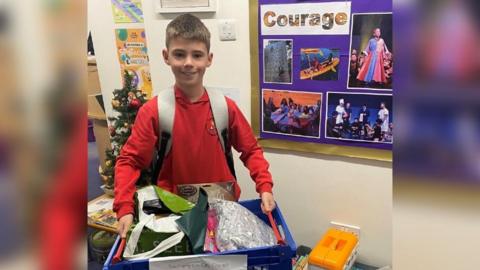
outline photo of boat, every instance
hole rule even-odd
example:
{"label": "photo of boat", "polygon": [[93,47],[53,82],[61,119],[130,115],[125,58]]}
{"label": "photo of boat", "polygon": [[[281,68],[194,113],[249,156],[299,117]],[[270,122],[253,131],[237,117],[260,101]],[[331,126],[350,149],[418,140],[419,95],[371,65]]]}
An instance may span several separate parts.
{"label": "photo of boat", "polygon": [[339,57],[338,50],[334,49],[320,48],[308,48],[304,49],[301,49],[301,61],[300,80],[338,80],[338,74],[337,69],[340,61]]}

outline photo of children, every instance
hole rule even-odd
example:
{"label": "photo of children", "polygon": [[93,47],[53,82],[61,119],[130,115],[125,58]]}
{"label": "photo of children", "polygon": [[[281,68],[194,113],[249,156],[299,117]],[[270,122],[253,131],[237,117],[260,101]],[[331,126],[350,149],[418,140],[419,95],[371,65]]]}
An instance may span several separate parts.
{"label": "photo of children", "polygon": [[326,120],[325,137],[330,138],[350,140],[389,143],[393,143],[393,119],[392,96],[387,94],[372,94],[336,93],[328,92],[327,97]]}
{"label": "photo of children", "polygon": [[316,93],[279,90],[263,89],[262,92],[263,101],[262,112],[263,125],[262,130],[264,132],[278,133],[296,136],[314,137],[319,139],[320,111],[321,113],[322,93]]}
{"label": "photo of children", "polygon": [[265,39],[263,45],[264,43],[263,56],[264,60],[263,67],[264,79],[264,83],[277,83],[292,84],[292,52],[293,40],[269,40]]}
{"label": "photo of children", "polygon": [[347,88],[378,89],[392,89],[393,61],[392,26],[392,13],[386,14],[353,14],[352,25],[350,51],[349,79],[347,83]]}
{"label": "photo of children", "polygon": [[300,80],[338,80],[338,73],[337,71],[340,60],[339,55],[339,49],[317,48],[301,48],[300,71]]}

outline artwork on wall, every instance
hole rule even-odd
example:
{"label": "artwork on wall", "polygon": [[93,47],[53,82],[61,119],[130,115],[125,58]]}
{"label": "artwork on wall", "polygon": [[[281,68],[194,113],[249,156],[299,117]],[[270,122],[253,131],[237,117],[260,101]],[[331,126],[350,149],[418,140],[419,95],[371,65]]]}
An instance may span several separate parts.
{"label": "artwork on wall", "polygon": [[[324,152],[333,153],[339,149],[373,149],[384,156],[391,155],[393,136],[393,91],[392,87],[394,50],[392,42],[392,0],[313,1],[303,3],[287,0],[258,0],[256,17],[258,56],[256,63],[258,67],[258,86],[251,95],[259,95],[255,100],[259,109],[258,133],[262,143],[286,141],[278,144],[283,148],[291,141],[292,149],[302,143],[307,143],[313,150],[317,144]],[[275,147],[275,142],[267,145]]]}
{"label": "artwork on wall", "polygon": [[143,14],[141,0],[111,0],[112,9],[114,21],[114,23],[144,23]]}
{"label": "artwork on wall", "polygon": [[152,82],[151,78],[147,46],[142,5],[142,0],[110,0],[111,4],[114,23],[116,27],[115,31],[115,48],[118,58],[121,72],[120,76],[123,81],[124,73],[127,72],[132,75],[134,87],[146,94],[147,99],[151,97],[152,91]]}
{"label": "artwork on wall", "polygon": [[133,75],[133,82],[137,88],[142,90],[147,96],[147,98],[150,98],[152,91],[152,83],[150,73],[148,53],[145,34],[145,30],[142,28],[135,29],[117,29],[115,30],[117,54],[121,68],[122,75],[126,71]]}

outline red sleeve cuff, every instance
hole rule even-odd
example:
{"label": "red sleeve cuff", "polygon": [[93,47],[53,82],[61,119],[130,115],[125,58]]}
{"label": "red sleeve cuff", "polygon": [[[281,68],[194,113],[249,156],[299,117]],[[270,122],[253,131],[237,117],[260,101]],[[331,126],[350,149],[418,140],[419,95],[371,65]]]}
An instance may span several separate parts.
{"label": "red sleeve cuff", "polygon": [[134,206],[133,204],[125,203],[120,206],[119,207],[116,211],[117,220],[124,216],[128,214],[134,214]]}
{"label": "red sleeve cuff", "polygon": [[266,182],[268,183],[263,183],[263,184],[257,187],[257,191],[260,195],[264,192],[268,192],[273,194],[272,189],[273,185],[274,184]]}

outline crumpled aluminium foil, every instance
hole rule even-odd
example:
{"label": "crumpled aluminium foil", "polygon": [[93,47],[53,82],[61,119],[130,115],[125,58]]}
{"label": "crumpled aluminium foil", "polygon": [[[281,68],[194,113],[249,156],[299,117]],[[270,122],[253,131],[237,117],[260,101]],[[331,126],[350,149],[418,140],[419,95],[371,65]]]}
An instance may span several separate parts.
{"label": "crumpled aluminium foil", "polygon": [[241,249],[269,246],[272,246],[276,244],[276,240],[272,228],[269,226],[262,220],[243,206],[235,202],[215,199],[210,203],[210,207],[216,210],[218,221],[218,225],[216,233],[216,244],[220,252]]}

